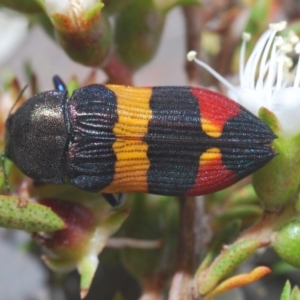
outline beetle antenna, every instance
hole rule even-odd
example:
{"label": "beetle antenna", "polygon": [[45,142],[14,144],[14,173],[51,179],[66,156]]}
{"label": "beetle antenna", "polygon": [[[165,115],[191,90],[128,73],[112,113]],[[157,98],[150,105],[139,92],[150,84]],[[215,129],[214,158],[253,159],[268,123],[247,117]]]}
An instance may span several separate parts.
{"label": "beetle antenna", "polygon": [[16,105],[23,95],[28,86],[28,83],[21,91],[18,97],[15,102],[11,108],[9,112],[9,116],[8,114],[9,117],[12,113],[12,112]]}
{"label": "beetle antenna", "polygon": [[5,167],[6,155],[5,151],[3,151],[1,157],[1,162],[4,178],[5,185],[7,192],[10,192],[10,188],[8,180],[8,175]]}

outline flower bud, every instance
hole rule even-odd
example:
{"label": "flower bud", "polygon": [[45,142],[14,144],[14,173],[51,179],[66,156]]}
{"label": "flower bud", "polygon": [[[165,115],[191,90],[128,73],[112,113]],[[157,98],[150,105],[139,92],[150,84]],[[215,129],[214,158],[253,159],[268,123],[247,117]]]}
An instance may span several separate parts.
{"label": "flower bud", "polygon": [[103,8],[103,3],[94,0],[88,1],[66,1],[61,1],[61,3],[55,0],[45,0],[44,5],[45,9],[51,20],[56,31],[56,36],[58,41],[69,56],[75,61],[84,65],[95,67],[103,64],[109,54],[112,38],[111,28],[107,16],[101,13],[101,9]]}
{"label": "flower bud", "polygon": [[159,45],[164,24],[165,19],[165,15],[156,9],[152,0],[146,0],[142,1],[138,0],[134,0],[117,16],[115,33],[116,49],[117,53],[125,65],[135,70],[141,67],[151,60],[155,54]]}
{"label": "flower bud", "polygon": [[277,134],[278,138],[273,141],[274,150],[279,154],[263,168],[256,172],[253,176],[253,185],[262,205],[266,210],[273,211],[279,209],[290,201],[295,198],[297,192],[300,184],[300,158],[299,154],[300,144],[300,136],[298,135],[292,137],[285,134],[281,131],[281,126],[275,115],[266,109],[261,109],[259,115],[273,130]]}
{"label": "flower bud", "polygon": [[98,255],[106,245],[107,240],[121,225],[128,216],[128,210],[112,211],[106,211],[101,215],[96,208],[92,210],[80,204],[70,201],[54,199],[43,199],[38,202],[50,208],[65,222],[66,228],[49,233],[39,232],[33,235],[39,244],[42,245],[46,252],[46,256],[43,257],[44,262],[52,269],[59,271],[66,271],[77,268],[81,276],[81,296],[83,298],[87,294],[98,264]]}
{"label": "flower bud", "polygon": [[272,236],[271,241],[271,245],[277,254],[286,262],[298,268],[300,267],[300,219],[295,219],[283,226],[276,232]]}

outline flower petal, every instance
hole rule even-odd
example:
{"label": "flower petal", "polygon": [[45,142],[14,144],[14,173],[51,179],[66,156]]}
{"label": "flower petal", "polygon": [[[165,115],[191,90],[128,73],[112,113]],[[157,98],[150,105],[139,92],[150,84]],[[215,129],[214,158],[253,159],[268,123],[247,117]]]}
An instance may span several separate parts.
{"label": "flower petal", "polygon": [[300,126],[300,88],[288,87],[283,89],[278,90],[275,94],[271,105],[271,109],[279,119],[284,133],[288,133],[290,135],[296,134],[299,130]]}
{"label": "flower petal", "polygon": [[102,2],[101,0],[44,0],[44,1],[46,8],[48,14],[57,13],[68,16],[70,14],[70,10],[77,10],[85,12],[87,12],[94,8],[96,5]]}
{"label": "flower petal", "polygon": [[47,13],[50,15],[54,13],[59,13],[64,15],[68,15],[68,12],[70,8],[70,5],[68,0],[59,0],[61,1],[53,0],[45,0],[44,2]]}
{"label": "flower petal", "polygon": [[264,99],[262,92],[257,90],[252,89],[248,87],[241,87],[236,89],[239,95],[238,100],[236,94],[230,90],[228,92],[229,97],[237,102],[244,107],[257,116],[258,114],[259,109],[263,106],[268,108],[266,103],[263,101]]}

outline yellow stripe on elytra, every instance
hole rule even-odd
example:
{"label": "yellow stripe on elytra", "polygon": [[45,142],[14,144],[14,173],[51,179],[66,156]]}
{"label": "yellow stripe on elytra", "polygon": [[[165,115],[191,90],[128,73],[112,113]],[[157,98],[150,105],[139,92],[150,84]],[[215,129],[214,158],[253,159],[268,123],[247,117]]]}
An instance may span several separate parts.
{"label": "yellow stripe on elytra", "polygon": [[152,112],[150,108],[150,100],[152,93],[152,88],[139,88],[110,85],[106,86],[115,93],[117,102],[117,110],[118,120],[113,129],[116,139],[113,145],[113,149],[116,155],[115,172],[113,182],[101,192],[109,193],[137,191],[138,192],[148,192],[147,174],[150,164],[147,154],[148,146],[142,139],[148,133],[148,123],[152,116]]}
{"label": "yellow stripe on elytra", "polygon": [[218,165],[219,164],[222,157],[222,155],[219,148],[210,148],[200,156],[200,166],[208,165],[209,164],[213,164],[215,161]]}
{"label": "yellow stripe on elytra", "polygon": [[212,137],[217,138],[221,136],[222,132],[222,128],[214,124],[208,120],[203,118],[201,118],[201,125],[204,132],[208,135]]}

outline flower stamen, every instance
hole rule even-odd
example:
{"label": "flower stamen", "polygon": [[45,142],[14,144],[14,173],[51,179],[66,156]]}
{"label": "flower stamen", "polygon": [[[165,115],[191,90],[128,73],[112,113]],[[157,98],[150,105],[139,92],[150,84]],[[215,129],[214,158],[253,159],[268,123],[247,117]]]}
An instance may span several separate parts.
{"label": "flower stamen", "polygon": [[287,22],[285,21],[280,21],[282,22],[275,23],[271,23],[269,24],[269,28],[274,30],[278,32],[281,31],[285,29],[287,25]]}
{"label": "flower stamen", "polygon": [[263,80],[268,69],[266,66],[268,56],[270,52],[271,47],[277,32],[275,30],[271,30],[270,35],[268,39],[268,41],[266,41],[266,44],[263,51],[261,60],[260,64],[259,75],[257,82],[256,87],[261,89],[263,86]]}
{"label": "flower stamen", "polygon": [[254,48],[246,64],[245,70],[242,76],[243,79],[240,78],[241,82],[241,87],[245,87],[246,86],[253,89],[255,88],[255,79],[257,67],[260,58],[263,50],[266,44],[272,33],[272,30],[267,30],[261,37],[258,41]]}
{"label": "flower stamen", "polygon": [[[239,57],[240,67],[239,75],[240,79],[240,85],[234,88],[227,80],[206,64],[196,58],[196,52],[189,53],[188,58],[195,61],[198,65],[202,66],[229,89],[229,96],[255,114],[258,115],[261,107],[264,107],[273,112],[279,120],[282,131],[286,134],[290,135],[295,133],[300,127],[300,120],[298,115],[300,107],[299,94],[300,96],[300,40],[294,32],[286,32],[281,36],[276,35],[286,27],[286,22],[281,22],[276,24],[270,24],[269,29],[263,33],[257,42],[248,60],[245,59],[245,55],[247,42],[250,38],[250,34],[244,33]],[[298,62],[293,70],[291,70],[294,64],[291,58],[294,54],[298,55]]]}
{"label": "flower stamen", "polygon": [[78,27],[78,21],[76,20],[80,20],[81,17],[84,13],[83,9],[81,5],[80,0],[70,0],[70,14],[69,12],[70,17],[74,24],[76,24]]}
{"label": "flower stamen", "polygon": [[235,93],[238,97],[238,91],[237,93],[236,88],[223,77],[212,68],[208,65],[202,61],[197,59],[196,57],[197,53],[196,51],[189,51],[187,55],[187,60],[196,62],[197,64],[201,66],[205,69],[212,75],[217,79],[229,89]]}
{"label": "flower stamen", "polygon": [[280,56],[277,60],[278,64],[277,74],[276,85],[275,92],[277,92],[281,87],[281,83],[283,79],[283,70],[285,61],[285,57],[284,56]]}
{"label": "flower stamen", "polygon": [[293,45],[295,45],[299,42],[299,38],[294,31],[291,30],[288,34],[288,37],[287,38],[289,42]]}
{"label": "flower stamen", "polygon": [[278,36],[277,35],[274,39],[270,57],[270,58],[267,65],[266,63],[266,68],[265,73],[267,73],[267,77],[263,86],[263,94],[265,98],[267,103],[270,105],[272,101],[273,84],[274,84],[276,77],[277,66],[277,62],[278,62],[276,58],[280,55],[277,49],[282,45],[283,41],[282,37]]}
{"label": "flower stamen", "polygon": [[[242,43],[240,53],[240,65],[239,76],[241,81],[243,78],[244,71],[245,67],[245,56],[247,40],[248,42],[251,38],[251,34],[244,32],[242,36]],[[242,85],[242,82],[241,83]]]}

